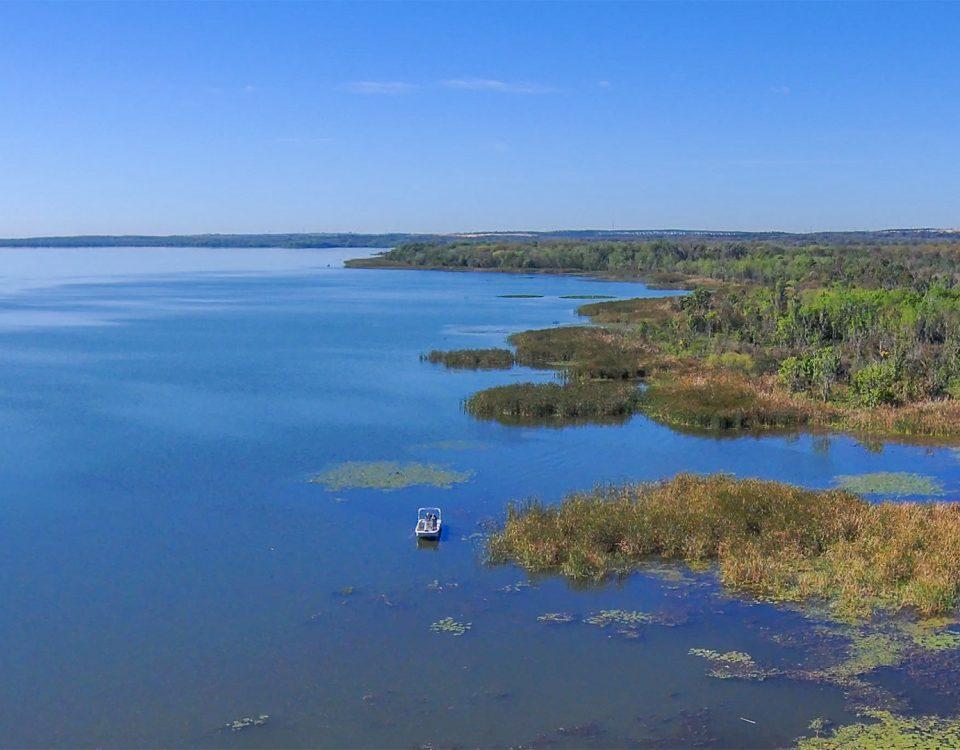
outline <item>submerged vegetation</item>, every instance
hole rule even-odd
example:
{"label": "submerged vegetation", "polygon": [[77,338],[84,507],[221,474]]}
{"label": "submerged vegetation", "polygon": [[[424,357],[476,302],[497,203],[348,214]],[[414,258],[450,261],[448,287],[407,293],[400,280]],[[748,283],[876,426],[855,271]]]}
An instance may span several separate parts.
{"label": "submerged vegetation", "polygon": [[472,477],[472,472],[461,472],[443,466],[415,463],[381,462],[346,462],[333,467],[313,477],[309,481],[313,483],[323,484],[328,490],[354,489],[358,488],[391,490],[417,485],[429,485],[442,488],[450,488],[454,484],[468,481]]}
{"label": "submerged vegetation", "polygon": [[774,429],[810,427],[922,437],[953,438],[960,434],[960,242],[943,240],[886,241],[873,243],[820,244],[702,241],[601,242],[589,241],[408,243],[385,254],[384,262],[395,266],[592,273],[634,276],[686,286],[692,293],[674,298],[608,301],[583,305],[579,311],[601,326],[589,334],[530,332],[512,337],[518,363],[558,368],[574,379],[647,379],[649,387],[637,409],[674,426],[704,429]]}
{"label": "submerged vegetation", "polygon": [[865,474],[836,476],[835,480],[842,489],[859,494],[873,494],[900,497],[922,495],[930,496],[943,495],[944,491],[943,485],[933,477],[905,472],[878,472]]}
{"label": "submerged vegetation", "polygon": [[699,563],[716,563],[723,584],[760,597],[780,601],[825,600],[837,616],[852,617],[907,608],[926,617],[953,612],[960,601],[960,507],[950,504],[871,503],[843,490],[814,491],[776,482],[735,479],[727,475],[696,476],[683,473],[666,482],[609,487],[569,496],[556,507],[532,503],[510,506],[504,526],[488,540],[489,559],[494,562],[512,561],[531,571],[555,571],[575,579],[595,579],[636,568],[643,560],[653,557]]}

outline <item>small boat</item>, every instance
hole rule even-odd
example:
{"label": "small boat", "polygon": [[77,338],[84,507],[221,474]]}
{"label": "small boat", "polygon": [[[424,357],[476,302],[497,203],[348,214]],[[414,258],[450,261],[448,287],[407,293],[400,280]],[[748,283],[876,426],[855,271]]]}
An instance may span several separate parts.
{"label": "small boat", "polygon": [[441,509],[434,507],[418,508],[418,521],[415,530],[416,537],[426,539],[440,539],[442,525],[441,514]]}

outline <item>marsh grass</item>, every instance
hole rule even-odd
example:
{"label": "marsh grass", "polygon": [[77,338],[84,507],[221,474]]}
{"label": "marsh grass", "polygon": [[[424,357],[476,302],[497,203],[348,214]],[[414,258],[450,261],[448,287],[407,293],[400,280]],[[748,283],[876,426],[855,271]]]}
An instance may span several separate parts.
{"label": "marsh grass", "polygon": [[960,600],[960,507],[946,503],[870,503],[844,490],[808,490],[786,484],[719,475],[703,476],[681,474],[666,482],[602,488],[569,496],[558,506],[531,503],[510,505],[504,526],[487,540],[491,562],[514,562],[530,571],[555,571],[574,579],[598,579],[635,568],[650,557],[716,564],[721,581],[731,588],[776,601],[824,600],[836,616],[865,617],[876,609],[890,611],[908,608],[925,617],[954,612]]}
{"label": "marsh grass", "polygon": [[639,403],[640,410],[652,418],[673,426],[713,430],[756,430],[794,428],[807,425],[814,421],[816,410],[814,405],[792,396],[776,386],[771,379],[750,378],[741,373],[708,368],[690,373],[676,372],[651,379],[649,386],[643,393]]}
{"label": "marsh grass", "polygon": [[508,369],[514,365],[514,355],[510,350],[499,348],[489,348],[485,349],[434,350],[420,356],[421,361],[425,361],[435,364],[440,364],[449,369],[472,369],[476,370],[489,369]]}
{"label": "marsh grass", "polygon": [[642,350],[625,345],[621,337],[603,328],[583,326],[566,326],[556,328],[527,331],[511,335],[507,341],[516,348],[515,360],[520,364],[541,369],[562,369],[575,378],[625,380],[641,377],[645,373]]}
{"label": "marsh grass", "polygon": [[636,388],[630,383],[574,382],[561,384],[555,383],[529,383],[513,384],[491,388],[476,393],[466,400],[464,407],[469,414],[481,419],[495,420],[508,424],[519,424],[558,421],[566,422],[589,421],[599,421],[603,422],[624,420],[634,412],[637,398]]}

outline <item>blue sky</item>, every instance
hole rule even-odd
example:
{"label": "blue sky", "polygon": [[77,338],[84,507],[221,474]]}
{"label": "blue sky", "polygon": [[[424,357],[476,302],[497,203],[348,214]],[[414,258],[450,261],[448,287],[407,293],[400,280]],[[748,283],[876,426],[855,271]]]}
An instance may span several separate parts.
{"label": "blue sky", "polygon": [[574,228],[850,229],[913,226],[960,226],[960,4],[487,4],[156,4],[2,4],[0,8],[0,236],[137,232],[420,231]]}

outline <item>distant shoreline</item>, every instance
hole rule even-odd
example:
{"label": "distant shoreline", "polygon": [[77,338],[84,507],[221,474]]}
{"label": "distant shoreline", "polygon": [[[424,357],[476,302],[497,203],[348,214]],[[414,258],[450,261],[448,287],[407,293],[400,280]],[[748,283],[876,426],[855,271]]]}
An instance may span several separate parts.
{"label": "distant shoreline", "polygon": [[435,233],[361,233],[341,232],[299,233],[132,235],[73,235],[0,238],[0,248],[23,247],[203,247],[226,248],[263,247],[317,249],[339,247],[389,247],[408,242],[431,242],[436,243],[474,241],[482,242],[501,241],[517,243],[557,240],[627,241],[631,240],[684,239],[699,241],[775,241],[788,244],[876,242],[885,244],[913,240],[956,240],[960,235],[960,229],[913,228],[866,231],[830,231],[803,233],[772,231],[737,231],[670,229],[630,230],[574,230]]}

